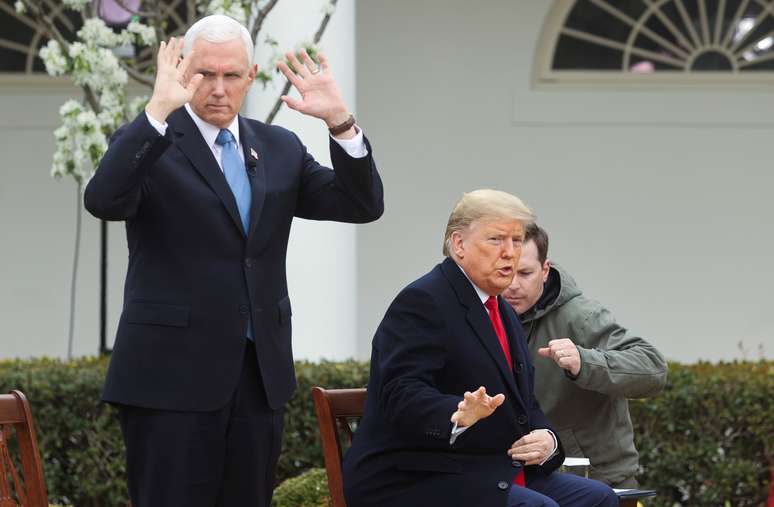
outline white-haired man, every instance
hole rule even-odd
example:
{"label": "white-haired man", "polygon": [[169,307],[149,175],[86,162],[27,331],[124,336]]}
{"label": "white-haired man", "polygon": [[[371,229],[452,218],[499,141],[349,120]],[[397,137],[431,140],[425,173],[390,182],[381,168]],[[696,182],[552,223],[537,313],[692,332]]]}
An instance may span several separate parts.
{"label": "white-haired man", "polygon": [[367,401],[364,415],[344,462],[344,487],[348,507],[400,507],[441,506],[472,507],[561,506],[570,507],[616,507],[619,501],[611,489],[600,482],[555,472],[565,456],[533,394],[533,374],[524,334],[515,313],[499,296],[511,283],[520,255],[525,225],[534,221],[531,211],[515,196],[494,190],[479,190],[464,195],[449,217],[443,250],[446,260],[401,291],[392,303],[374,336]]}
{"label": "white-haired man", "polygon": [[283,63],[278,66],[299,92],[301,99],[282,98],[290,108],[325,121],[331,132],[330,152],[335,172],[318,164],[292,132],[241,117],[238,113],[258,68],[252,62],[253,45],[246,28],[229,17],[216,15],[197,21],[182,39],[160,44],[154,92],[144,112],[117,132],[85,192],[86,209],[101,219],[126,221],[129,258],[124,304],[102,399],[117,406],[126,446],[130,496],[134,507],[173,506],[269,506],[281,441],[283,408],[296,387],[291,346],[291,311],[284,268],[292,217],[363,223],[377,219],[383,211],[382,187],[368,144],[350,114],[322,54],[319,66],[306,54],[286,54],[292,69]]}

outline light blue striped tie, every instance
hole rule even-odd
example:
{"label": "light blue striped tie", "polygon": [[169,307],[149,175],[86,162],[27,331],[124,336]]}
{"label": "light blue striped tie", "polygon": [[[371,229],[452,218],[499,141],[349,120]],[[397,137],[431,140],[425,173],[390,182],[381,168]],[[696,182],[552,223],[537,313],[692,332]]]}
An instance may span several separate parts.
{"label": "light blue striped tie", "polygon": [[[246,236],[249,230],[251,198],[251,190],[245,166],[240,157],[237,150],[237,145],[233,135],[228,129],[221,129],[216,139],[216,143],[222,147],[221,156],[221,162],[224,174],[227,181],[235,198],[243,227]],[[248,339],[253,340],[251,312],[248,316],[248,321],[246,335]]]}

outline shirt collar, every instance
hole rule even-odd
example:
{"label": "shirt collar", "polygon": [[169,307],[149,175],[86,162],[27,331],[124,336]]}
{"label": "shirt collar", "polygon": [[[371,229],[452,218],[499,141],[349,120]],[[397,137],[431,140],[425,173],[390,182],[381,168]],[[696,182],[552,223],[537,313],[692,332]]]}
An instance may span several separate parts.
{"label": "shirt collar", "polygon": [[[198,128],[208,146],[211,148],[215,145],[215,141],[220,130],[220,128],[209,123],[208,123],[198,116],[192,109],[189,103],[185,103],[185,107],[191,117]],[[233,135],[238,147],[240,146],[239,128],[238,115],[234,117],[231,123],[227,128]]]}
{"label": "shirt collar", "polygon": [[481,289],[474,283],[472,281],[462,267],[454,262],[462,272],[468,281],[469,281],[479,297],[483,305],[489,299],[490,295],[485,292]]}

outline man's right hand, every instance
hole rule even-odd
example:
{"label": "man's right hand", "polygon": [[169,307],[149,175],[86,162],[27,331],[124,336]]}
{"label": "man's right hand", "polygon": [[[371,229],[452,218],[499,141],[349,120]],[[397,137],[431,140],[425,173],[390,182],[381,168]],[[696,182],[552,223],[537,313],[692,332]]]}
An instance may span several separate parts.
{"label": "man's right hand", "polygon": [[504,402],[505,397],[502,393],[491,397],[486,393],[486,389],[483,386],[473,392],[465,392],[462,400],[458,405],[458,410],[451,415],[451,423],[456,423],[458,427],[468,427],[489,416]]}
{"label": "man's right hand", "polygon": [[145,109],[146,113],[155,120],[161,123],[165,122],[168,115],[191,100],[203,79],[203,74],[197,73],[189,79],[185,74],[195,51],[189,52],[181,61],[180,57],[183,45],[183,38],[172,37],[168,43],[161,41],[157,57],[157,72],[152,96]]}

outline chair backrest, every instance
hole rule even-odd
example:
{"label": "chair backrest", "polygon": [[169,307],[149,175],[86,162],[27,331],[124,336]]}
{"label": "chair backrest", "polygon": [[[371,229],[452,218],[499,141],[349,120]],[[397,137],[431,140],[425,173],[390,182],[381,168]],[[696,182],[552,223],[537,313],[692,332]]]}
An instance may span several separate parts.
{"label": "chair backrest", "polygon": [[366,399],[366,388],[346,389],[333,389],[329,390],[314,386],[312,391],[321,439],[329,488],[334,507],[346,507],[343,491],[342,462],[342,444],[340,436],[340,432],[344,434],[350,444],[352,439],[351,420],[358,419],[363,415]]}
{"label": "chair backrest", "polygon": [[[48,507],[48,502],[39,450],[29,403],[22,392],[15,390],[8,394],[0,394],[0,507]],[[18,449],[18,456],[13,457],[14,451]],[[16,447],[12,442],[16,441]]]}

